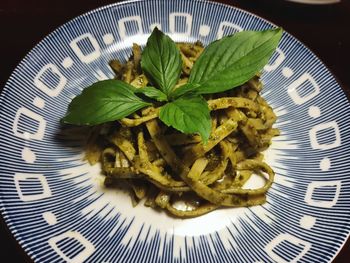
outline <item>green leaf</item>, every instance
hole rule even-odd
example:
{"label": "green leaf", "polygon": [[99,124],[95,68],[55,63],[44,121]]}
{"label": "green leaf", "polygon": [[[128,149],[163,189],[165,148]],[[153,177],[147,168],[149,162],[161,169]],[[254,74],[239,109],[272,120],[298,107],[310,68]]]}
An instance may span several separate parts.
{"label": "green leaf", "polygon": [[161,91],[153,87],[150,87],[146,86],[146,87],[135,89],[134,93],[138,94],[139,93],[143,94],[148,97],[156,100],[160,102],[167,101],[167,95],[165,94]]}
{"label": "green leaf", "polygon": [[133,93],[134,87],[124,82],[117,80],[104,80],[96,83],[83,90],[81,94],[75,97],[70,104],[66,116],[60,120],[64,123],[80,125],[95,125],[120,119],[125,117],[146,106],[152,105],[143,101]]}
{"label": "green leaf", "polygon": [[201,85],[194,83],[187,83],[173,90],[169,95],[169,96],[171,99],[175,99],[180,97],[186,94],[195,93]]}
{"label": "green leaf", "polygon": [[193,66],[189,79],[189,83],[201,84],[196,93],[205,94],[222,92],[243,84],[253,77],[256,73],[262,70],[267,63],[277,47],[283,32],[281,28],[262,31],[243,31],[230,36],[225,37],[219,40],[215,41],[208,45]]}
{"label": "green leaf", "polygon": [[198,132],[201,136],[204,143],[208,141],[211,129],[211,121],[210,114],[207,102],[203,98],[199,96],[196,97],[192,96],[185,96],[181,97],[174,101],[166,104],[160,108],[160,113],[159,117],[166,125],[171,126],[176,129],[184,133],[194,133]]}
{"label": "green leaf", "polygon": [[176,84],[181,74],[182,62],[180,53],[175,43],[171,39],[170,37],[166,35],[156,28],[155,28],[152,33],[147,42],[146,46],[143,51],[141,61],[141,65],[142,69],[146,74],[149,80],[159,89],[163,91],[167,95],[169,94]]}

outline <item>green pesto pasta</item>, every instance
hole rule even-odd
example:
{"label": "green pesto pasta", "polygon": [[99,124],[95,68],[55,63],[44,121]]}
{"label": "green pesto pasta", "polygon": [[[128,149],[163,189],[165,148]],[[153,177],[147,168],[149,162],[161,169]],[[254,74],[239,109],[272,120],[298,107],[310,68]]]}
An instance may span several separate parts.
{"label": "green pesto pasta", "polygon": [[[86,147],[86,159],[92,164],[101,162],[107,188],[122,184],[129,190],[133,205],[137,205],[142,199],[146,206],[165,210],[172,216],[183,218],[196,217],[222,207],[243,207],[263,204],[266,200],[266,194],[274,181],[274,172],[269,165],[264,162],[262,152],[270,146],[272,137],[279,135],[279,131],[272,127],[277,118],[272,109],[259,94],[263,87],[258,74],[243,85],[228,91],[204,96],[211,112],[212,131],[208,141],[205,145],[198,134],[184,134],[159,122],[159,108],[155,106],[140,110],[127,118],[93,127],[90,132]],[[114,60],[109,63],[115,74],[115,78],[129,83],[136,88],[144,88],[149,82],[140,69],[141,47],[134,43],[132,57],[125,63]],[[181,77],[177,87],[187,82],[192,66],[203,50],[203,46],[199,41],[193,44],[177,43],[183,61]],[[257,189],[247,189],[243,186],[254,174],[261,176],[266,183]],[[177,205],[181,201],[187,209],[180,209]]]}

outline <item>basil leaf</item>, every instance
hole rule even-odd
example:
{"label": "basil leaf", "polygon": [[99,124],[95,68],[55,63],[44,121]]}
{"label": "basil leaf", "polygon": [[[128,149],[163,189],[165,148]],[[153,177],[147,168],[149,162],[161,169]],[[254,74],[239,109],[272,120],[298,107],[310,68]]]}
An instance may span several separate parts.
{"label": "basil leaf", "polygon": [[189,79],[189,83],[195,83],[200,84],[200,88],[196,91],[201,94],[205,94],[221,92],[225,91],[243,84],[250,79],[265,66],[273,53],[277,47],[283,31],[280,27],[276,29],[261,31],[242,31],[230,36],[225,37],[219,40],[215,41],[208,45],[193,66]]}
{"label": "basil leaf", "polygon": [[129,115],[142,108],[151,104],[143,101],[133,93],[134,87],[124,82],[117,80],[104,80],[96,83],[83,90],[81,94],[75,97],[70,104],[66,116],[60,120],[64,123],[80,125],[95,125],[120,119]]}
{"label": "basil leaf", "polygon": [[186,94],[192,93],[197,91],[200,86],[199,84],[193,83],[187,83],[173,90],[169,95],[169,96],[171,99],[175,99],[182,96]]}
{"label": "basil leaf", "polygon": [[172,127],[184,133],[193,133],[198,132],[201,136],[204,143],[208,141],[211,129],[211,121],[210,114],[207,102],[203,98],[199,96],[196,97],[192,96],[185,96],[181,97],[174,101],[166,104],[160,108],[160,112],[159,119],[167,125]]}
{"label": "basil leaf", "polygon": [[159,89],[163,91],[167,96],[176,84],[181,74],[182,62],[180,53],[175,43],[171,39],[171,38],[155,28],[152,33],[147,42],[146,46],[143,51],[141,61],[141,65],[142,69],[146,74],[149,80]]}
{"label": "basil leaf", "polygon": [[167,101],[167,96],[161,91],[153,87],[148,87],[148,86],[146,87],[135,89],[134,93],[138,94],[139,93],[143,94],[148,97],[156,100],[160,102]]}

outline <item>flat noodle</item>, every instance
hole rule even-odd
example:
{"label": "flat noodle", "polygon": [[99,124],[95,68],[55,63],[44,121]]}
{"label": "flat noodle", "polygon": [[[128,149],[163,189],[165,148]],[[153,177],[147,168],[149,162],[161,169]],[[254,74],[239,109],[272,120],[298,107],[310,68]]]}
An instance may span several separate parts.
{"label": "flat noodle", "polygon": [[[235,207],[259,205],[266,202],[266,193],[274,181],[274,172],[263,160],[262,151],[270,145],[273,137],[279,135],[279,130],[272,127],[277,118],[271,107],[260,95],[263,86],[258,74],[244,84],[224,93],[205,96],[211,115],[212,130],[208,142],[204,145],[199,134],[184,134],[165,126],[159,119],[159,108],[146,108],[116,122],[92,128],[87,143],[85,158],[92,164],[101,162],[103,171],[106,176],[105,181],[106,188],[124,184],[129,193],[134,206],[144,199],[145,206],[162,209],[174,217],[189,218],[203,215],[221,207]],[[133,54],[125,64],[115,60],[111,61],[110,65],[115,74],[115,78],[130,83],[136,88],[147,88],[148,80],[141,70],[141,47],[135,44],[132,49]],[[181,77],[176,86],[187,83],[191,69],[204,48],[200,41],[193,44],[177,43],[183,62]],[[252,175],[258,175],[265,181],[264,185],[256,189],[248,189],[244,187],[246,182],[253,179]],[[185,209],[177,207],[174,200],[190,205]]]}
{"label": "flat noodle", "polygon": [[210,110],[216,110],[223,109],[231,107],[236,108],[243,108],[254,111],[255,112],[259,111],[259,105],[253,101],[245,98],[240,98],[228,97],[230,98],[224,97],[226,98],[221,98],[213,100],[208,100],[208,105]]}
{"label": "flat noodle", "polygon": [[139,118],[132,119],[128,118],[124,118],[119,121],[123,126],[128,127],[135,127],[140,125],[150,120],[154,119],[158,117],[158,111],[155,112],[149,115],[143,116]]}
{"label": "flat noodle", "polygon": [[231,206],[235,207],[240,206],[249,206],[261,204],[265,202],[266,196],[262,195],[255,198],[251,198],[246,194],[226,194],[215,190],[205,185],[197,180],[196,179],[203,171],[207,163],[202,159],[204,158],[200,158],[195,161],[189,173],[180,177],[201,197],[213,204],[224,206]]}
{"label": "flat noodle", "polygon": [[220,207],[221,206],[210,203],[207,203],[207,204],[201,206],[193,210],[181,210],[177,209],[170,204],[167,204],[167,206],[165,208],[168,212],[174,216],[182,218],[191,218],[200,216],[208,213]]}
{"label": "flat noodle", "polygon": [[217,128],[211,135],[206,145],[201,142],[192,147],[186,154],[184,158],[185,165],[190,166],[196,159],[201,157],[212,149],[222,140],[230,134],[236,129],[238,125],[236,121],[232,119],[229,119],[223,124],[218,127]]}
{"label": "flat noodle", "polygon": [[[250,159],[251,160],[247,160],[240,162],[237,166],[237,170],[261,170],[266,173],[267,173],[269,177],[266,181],[264,186],[260,188],[256,189],[244,189],[240,187],[228,188],[220,191],[223,193],[240,194],[257,195],[266,193],[267,191],[271,186],[273,182],[274,177],[274,173],[273,171],[266,163]],[[258,174],[262,176],[261,172],[256,174]]]}

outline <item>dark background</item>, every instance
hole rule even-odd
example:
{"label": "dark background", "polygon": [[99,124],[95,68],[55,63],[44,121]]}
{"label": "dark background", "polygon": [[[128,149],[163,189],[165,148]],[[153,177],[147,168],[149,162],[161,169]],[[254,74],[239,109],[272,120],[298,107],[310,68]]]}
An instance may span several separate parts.
{"label": "dark background", "polygon": [[[300,40],[307,46],[326,64],[336,77],[350,99],[350,0],[342,0],[339,4],[327,5],[306,5],[288,2],[283,0],[222,0],[218,1],[248,10],[280,26]],[[38,0],[0,0],[0,91],[5,84],[11,73],[27,52],[49,33],[61,25],[73,18],[92,9],[108,4],[114,3],[119,1],[65,0],[58,1]],[[0,221],[0,249],[1,261],[12,262],[31,262],[10,234],[4,223]],[[334,262],[339,263],[350,262],[347,258],[350,254],[350,242],[348,241]]]}

